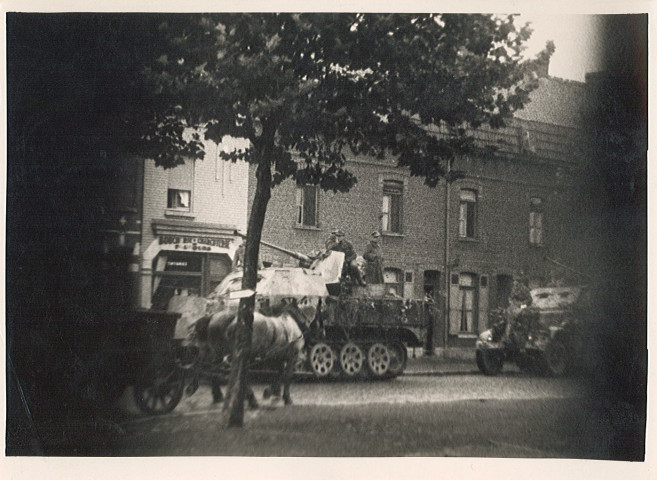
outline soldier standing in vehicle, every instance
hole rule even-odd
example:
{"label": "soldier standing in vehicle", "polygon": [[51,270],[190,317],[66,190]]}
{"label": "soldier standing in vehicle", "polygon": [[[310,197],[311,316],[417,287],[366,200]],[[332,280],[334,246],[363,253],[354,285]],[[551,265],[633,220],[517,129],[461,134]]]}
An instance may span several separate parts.
{"label": "soldier standing in vehicle", "polygon": [[328,251],[332,250],[334,246],[336,246],[338,243],[337,237],[338,229],[333,229],[335,230],[332,230],[329,237],[325,242],[325,249]]}
{"label": "soldier standing in vehicle", "polygon": [[366,284],[362,277],[356,261],[357,256],[352,244],[345,239],[344,231],[338,230],[334,232],[338,244],[333,245],[330,250],[342,252],[345,254],[345,264],[344,268],[355,285],[365,286]]}
{"label": "soldier standing in vehicle", "polygon": [[[245,247],[246,243],[242,242],[239,246],[235,254],[232,265],[232,271],[239,270],[243,269],[244,265],[245,251]],[[260,258],[258,258],[258,269],[264,268],[263,264]]]}
{"label": "soldier standing in vehicle", "polygon": [[366,261],[365,276],[367,283],[372,284],[384,284],[383,271],[383,258],[382,249],[380,245],[380,234],[378,231],[374,231],[371,235],[370,242],[365,249],[363,257]]}
{"label": "soldier standing in vehicle", "polygon": [[513,322],[522,309],[526,308],[532,304],[532,299],[530,291],[524,279],[514,279],[508,305],[505,310],[506,324],[504,339],[508,341],[512,330]]}
{"label": "soldier standing in vehicle", "polygon": [[245,252],[245,242],[242,242],[236,251],[233,261],[232,266],[232,270],[234,271],[243,267],[244,256]]}

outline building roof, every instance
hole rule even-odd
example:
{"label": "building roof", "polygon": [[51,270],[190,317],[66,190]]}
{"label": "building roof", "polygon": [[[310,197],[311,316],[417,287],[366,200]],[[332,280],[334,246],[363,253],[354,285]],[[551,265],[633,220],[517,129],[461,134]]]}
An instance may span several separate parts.
{"label": "building roof", "polygon": [[590,99],[586,83],[552,77],[541,77],[539,81],[539,87],[530,94],[531,101],[521,110],[515,113],[516,118],[524,120],[571,127],[583,127],[586,112]]}

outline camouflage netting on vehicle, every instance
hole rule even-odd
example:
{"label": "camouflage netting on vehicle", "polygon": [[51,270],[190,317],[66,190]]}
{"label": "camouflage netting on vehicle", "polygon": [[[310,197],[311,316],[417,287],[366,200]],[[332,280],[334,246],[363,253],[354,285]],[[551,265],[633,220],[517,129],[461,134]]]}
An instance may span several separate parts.
{"label": "camouflage netting on vehicle", "polygon": [[337,300],[333,299],[326,301],[326,324],[351,326],[364,325],[399,325],[403,324],[416,325],[424,325],[425,306],[423,301],[417,300],[408,300],[393,298],[341,298]]}

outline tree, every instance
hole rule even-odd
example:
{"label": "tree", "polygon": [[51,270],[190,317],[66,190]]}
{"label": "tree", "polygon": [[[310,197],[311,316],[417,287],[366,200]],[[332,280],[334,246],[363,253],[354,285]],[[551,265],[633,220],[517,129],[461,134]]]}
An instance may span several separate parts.
{"label": "tree", "polygon": [[[538,84],[535,72],[550,58],[552,45],[532,60],[522,59],[523,45],[532,32],[528,26],[516,28],[513,16],[414,14],[207,14],[201,15],[138,15],[71,17],[54,29],[61,37],[56,49],[61,49],[72,29],[93,40],[69,53],[74,64],[89,62],[95,66],[86,80],[87,90],[73,97],[83,103],[72,123],[86,125],[80,143],[91,155],[102,143],[111,156],[130,152],[150,158],[168,168],[180,163],[185,156],[202,158],[201,136],[218,142],[227,135],[249,139],[251,147],[224,155],[227,161],[245,160],[256,166],[256,194],[248,222],[243,289],[255,289],[257,277],[257,261],[262,228],[272,188],[289,178],[301,185],[312,184],[337,192],[347,191],[357,182],[345,162],[345,152],[379,157],[393,155],[398,164],[434,187],[446,173],[452,158],[477,151],[473,139],[467,136],[467,129],[487,124],[497,128],[528,101],[528,95]],[[251,338],[254,298],[241,300],[230,389],[226,406],[230,425],[242,425],[245,372]],[[96,94],[108,85],[115,99],[103,102]],[[52,30],[52,18],[38,19],[39,32]],[[436,136],[428,131],[427,125],[440,126],[446,135]],[[189,128],[194,132],[191,138],[184,137]],[[71,132],[76,126],[64,119]]]}
{"label": "tree", "polygon": [[[178,111],[172,114],[181,124],[202,126],[206,137],[218,141],[228,134],[249,139],[251,147],[226,157],[231,160],[242,159],[257,165],[255,197],[248,223],[243,288],[254,289],[261,232],[272,187],[291,177],[299,184],[317,184],[327,190],[346,191],[357,181],[346,168],[344,151],[349,148],[354,154],[378,156],[395,155],[400,167],[406,167],[433,187],[446,174],[446,163],[455,156],[475,151],[473,140],[466,136],[466,127],[477,127],[485,123],[497,128],[528,100],[528,94],[536,85],[532,72],[549,57],[550,47],[534,61],[523,62],[520,49],[530,33],[528,28],[515,29],[512,17],[502,18],[478,15],[364,15],[240,14],[168,18],[161,28],[167,37],[166,50],[149,71],[154,89],[170,95]],[[230,425],[241,425],[244,393],[244,375],[251,336],[254,299],[242,299],[230,391],[225,407],[230,413]],[[425,125],[444,125],[452,134],[441,139],[429,134]]]}

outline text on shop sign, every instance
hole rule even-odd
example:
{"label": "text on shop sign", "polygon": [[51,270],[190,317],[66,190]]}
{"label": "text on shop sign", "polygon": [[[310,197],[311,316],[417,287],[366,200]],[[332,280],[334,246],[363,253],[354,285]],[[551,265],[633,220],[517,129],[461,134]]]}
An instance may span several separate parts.
{"label": "text on shop sign", "polygon": [[187,236],[163,235],[160,238],[160,245],[176,245],[176,248],[198,250],[210,250],[211,247],[228,248],[232,240],[228,238],[213,238],[209,237]]}

